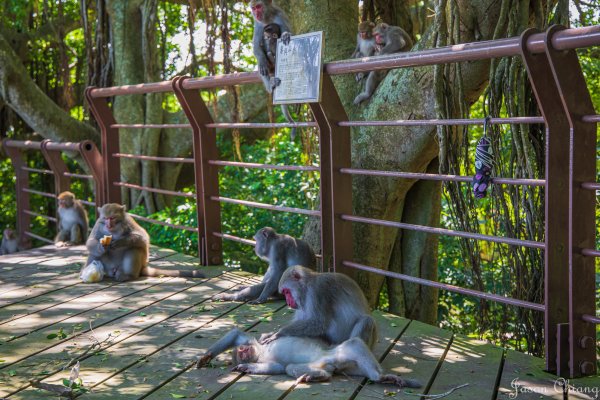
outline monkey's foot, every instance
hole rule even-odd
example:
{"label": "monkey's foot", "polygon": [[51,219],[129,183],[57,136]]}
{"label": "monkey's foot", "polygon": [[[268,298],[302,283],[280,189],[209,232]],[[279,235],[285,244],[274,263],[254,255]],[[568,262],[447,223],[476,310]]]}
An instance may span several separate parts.
{"label": "monkey's foot", "polygon": [[198,369],[204,366],[209,363],[212,359],[213,358],[211,354],[209,352],[201,357],[200,357],[196,363],[196,368]]}
{"label": "monkey's foot", "polygon": [[364,77],[364,73],[360,72],[355,75],[355,78],[356,82],[360,82]]}
{"label": "monkey's foot", "polygon": [[265,334],[261,335],[261,337],[259,341],[259,343],[263,344],[267,344],[277,339],[280,336],[276,333],[271,333],[269,334]]}
{"label": "monkey's foot", "polygon": [[354,105],[358,105],[369,98],[370,97],[363,94],[359,94],[354,100],[353,103]]}
{"label": "monkey's foot", "polygon": [[64,241],[59,241],[55,243],[55,246],[58,248],[68,247],[68,243]]}
{"label": "monkey's foot", "polygon": [[238,365],[232,368],[232,371],[248,373],[251,373],[251,364],[238,364]]}
{"label": "monkey's foot", "polygon": [[272,77],[270,79],[271,92],[277,87],[281,84],[281,80],[280,78]]}
{"label": "monkey's foot", "polygon": [[291,36],[290,32],[283,32],[281,36],[282,43],[286,45],[290,45],[289,44],[291,38]]}
{"label": "monkey's foot", "polygon": [[262,304],[266,302],[268,300],[264,299],[261,299],[259,298],[254,300],[248,301],[248,304],[255,305]]}

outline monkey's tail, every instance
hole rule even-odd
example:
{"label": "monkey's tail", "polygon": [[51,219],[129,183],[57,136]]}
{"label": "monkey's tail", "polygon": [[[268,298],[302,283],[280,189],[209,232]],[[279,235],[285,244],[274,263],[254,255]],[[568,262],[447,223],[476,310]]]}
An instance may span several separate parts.
{"label": "monkey's tail", "polygon": [[[281,107],[282,112],[288,123],[295,123],[289,111],[289,109],[287,105],[283,104]],[[292,141],[294,141],[296,136],[296,128],[292,126],[291,131],[291,137]]]}
{"label": "monkey's tail", "polygon": [[163,269],[151,267],[147,266],[142,269],[141,274],[143,276],[161,276],[178,277],[201,278],[206,278],[206,276],[199,271],[193,270],[194,271],[188,270],[181,270]]}

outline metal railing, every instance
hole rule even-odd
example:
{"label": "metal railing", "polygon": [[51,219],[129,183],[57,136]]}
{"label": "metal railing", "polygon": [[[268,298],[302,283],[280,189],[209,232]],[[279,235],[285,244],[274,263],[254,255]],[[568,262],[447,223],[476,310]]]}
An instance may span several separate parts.
{"label": "metal railing", "polygon": [[[95,144],[88,140],[76,143],[59,143],[48,140],[38,141],[21,141],[7,139],[3,141],[3,147],[11,160],[16,176],[16,187],[17,229],[20,244],[24,249],[31,246],[31,238],[47,243],[54,243],[51,239],[40,236],[30,231],[31,217],[38,217],[54,223],[58,222],[56,216],[41,214],[31,210],[30,194],[49,198],[55,201],[61,192],[71,190],[71,179],[73,178],[93,181],[95,201],[91,202],[80,200],[83,204],[93,207],[103,204],[104,185],[101,172],[102,168],[102,158]],[[54,175],[54,194],[30,189],[29,173]],[[91,175],[80,174],[69,172],[66,164],[61,157],[61,152],[77,152],[85,163]],[[31,168],[27,166],[27,160],[24,154],[25,151],[40,151],[50,169]]]}
{"label": "metal railing", "polygon": [[[120,182],[120,158],[194,163],[196,195],[197,209],[200,259],[204,265],[222,263],[222,239],[253,245],[254,241],[221,233],[220,204],[226,202],[244,206],[312,215],[320,218],[323,265],[342,272],[352,268],[545,313],[545,335],[546,369],[562,376],[571,377],[594,374],[596,370],[595,324],[600,322],[596,316],[594,257],[600,257],[600,251],[595,249],[595,192],[600,186],[596,181],[596,124],[600,119],[595,113],[574,48],[600,45],[600,26],[575,29],[551,28],[545,33],[528,30],[521,37],[474,43],[370,58],[329,63],[324,68],[321,102],[309,104],[315,122],[292,124],[249,123],[215,123],[200,95],[199,90],[261,82],[257,72],[198,78],[177,77],[171,81],[105,88],[87,88],[86,97],[102,131],[102,150],[104,165],[105,201],[120,202],[122,186],[174,195],[185,194]],[[514,118],[492,118],[491,124],[546,124],[546,179],[520,179],[496,176],[492,181],[497,184],[538,186],[545,190],[545,242],[540,242],[401,223],[353,215],[352,200],[352,175],[363,175],[459,182],[469,182],[473,177],[421,173],[410,171],[377,171],[352,168],[350,127],[395,126],[484,125],[483,119],[368,121],[349,121],[330,76],[386,69],[480,60],[506,56],[520,56],[524,61],[542,116],[526,116]],[[501,243],[544,251],[545,275],[545,303],[539,304],[386,271],[379,267],[359,264],[353,261],[352,226],[355,222]],[[317,167],[280,166],[219,160],[216,144],[216,128],[273,128],[290,126],[318,128],[321,164]],[[219,167],[236,166],[247,168],[284,169],[320,172],[320,210],[305,210],[221,197],[218,184]],[[174,92],[188,119],[190,124],[164,125],[117,124],[107,102],[109,97],[124,95]],[[119,128],[190,128],[193,142],[192,158],[163,158],[121,153],[119,149]]]}

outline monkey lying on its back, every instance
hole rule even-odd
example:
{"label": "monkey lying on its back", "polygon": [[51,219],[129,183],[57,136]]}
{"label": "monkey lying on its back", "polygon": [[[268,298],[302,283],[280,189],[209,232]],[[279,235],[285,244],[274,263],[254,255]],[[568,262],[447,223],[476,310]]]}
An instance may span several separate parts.
{"label": "monkey lying on its back", "polygon": [[309,382],[328,381],[334,373],[366,377],[375,382],[396,384],[401,387],[419,388],[421,384],[415,380],[405,379],[393,374],[384,374],[380,365],[364,342],[358,337],[351,338],[336,346],[328,346],[323,340],[305,337],[281,337],[267,344],[261,344],[253,337],[235,328],[214,344],[208,350],[197,362],[198,369],[221,353],[233,347],[234,370],[254,374],[265,374],[270,375],[285,374],[298,378],[298,382]]}
{"label": "monkey lying on its back", "polygon": [[103,264],[106,276],[112,277],[117,281],[126,281],[138,278],[140,275],[151,276],[191,277],[204,278],[203,274],[198,271],[168,270],[149,267],[148,262],[150,241],[147,233],[125,210],[125,206],[112,203],[103,205],[100,210],[99,217],[92,230],[86,244],[89,254],[86,266],[96,259]]}

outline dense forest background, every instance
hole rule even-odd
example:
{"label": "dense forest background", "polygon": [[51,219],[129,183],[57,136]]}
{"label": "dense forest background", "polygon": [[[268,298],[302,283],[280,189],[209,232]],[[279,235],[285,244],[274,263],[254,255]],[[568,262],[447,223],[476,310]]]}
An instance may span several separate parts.
{"label": "dense forest background", "polygon": [[[204,76],[255,70],[256,64],[251,52],[252,20],[247,3],[221,0],[160,1],[156,0],[0,0],[0,138],[41,140],[47,138],[59,141],[99,140],[97,128],[82,97],[85,88],[167,80],[179,75]],[[325,61],[347,59],[353,49],[359,19],[379,20],[402,26],[414,39],[418,49],[519,35],[527,27],[543,29],[556,22],[573,27],[600,24],[600,1],[526,1],[517,0],[458,2],[443,0],[342,0],[331,3],[320,0],[308,4],[282,0],[278,3],[288,12],[296,33],[324,30],[326,39]],[[359,90],[351,76],[335,78],[335,84],[351,119],[404,119],[539,115],[522,63],[517,57],[485,62],[391,71],[368,105],[356,107],[350,103]],[[356,261],[448,283],[543,303],[543,254],[501,245],[385,229],[355,228]],[[475,201],[468,185],[358,178],[354,181],[355,207],[358,215],[534,240],[543,241],[544,195],[540,189],[494,185],[488,198]],[[374,306],[536,354],[543,354],[541,314],[362,274],[355,275]],[[474,146],[483,133],[481,126],[455,128],[361,128],[353,131],[353,162],[365,168],[473,175]],[[308,209],[318,208],[318,173],[251,170],[228,167],[219,175],[221,196]],[[288,129],[217,132],[221,159],[276,164],[319,165],[316,133],[307,127],[292,142]],[[542,126],[503,125],[491,128],[496,176],[544,178],[544,130]],[[273,226],[279,231],[318,242],[316,223],[302,216],[222,204],[223,232],[250,239],[261,226]],[[261,86],[255,85],[202,92],[215,119],[221,121],[284,121],[277,108],[270,106]],[[112,106],[119,123],[173,123],[186,121],[173,95],[118,97]],[[186,157],[191,153],[190,131],[148,129],[121,133],[123,148],[139,154]],[[135,213],[181,225],[195,225],[195,203],[143,192],[125,191],[125,202]],[[193,171],[186,167],[131,162],[123,164],[123,181],[193,192]],[[15,225],[14,173],[9,160],[0,151],[0,227]],[[187,232],[146,224],[154,244],[190,254],[197,253],[197,237]],[[578,51],[596,110],[600,110],[600,48]],[[250,247],[225,241],[226,263],[262,273],[267,266],[255,257]],[[46,198],[33,196],[32,209],[53,216],[56,206]],[[36,217],[31,230],[42,236],[52,237],[54,224]],[[49,176],[33,174],[32,187],[51,192],[54,184]],[[74,182],[73,190],[80,198],[93,199],[92,189],[84,182]],[[40,156],[32,153],[27,160],[32,167],[46,168]],[[296,109],[297,120],[312,119],[306,106]],[[80,170],[77,161],[64,157],[73,171]]]}

